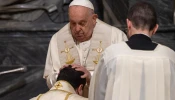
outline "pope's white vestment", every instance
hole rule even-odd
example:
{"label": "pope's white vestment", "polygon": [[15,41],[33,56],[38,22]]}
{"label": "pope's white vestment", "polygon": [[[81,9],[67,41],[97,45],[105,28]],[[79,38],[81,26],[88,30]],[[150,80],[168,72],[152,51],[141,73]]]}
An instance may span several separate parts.
{"label": "pope's white vestment", "polygon": [[78,95],[78,93],[77,95],[74,89],[68,82],[64,81],[57,81],[51,89],[47,92],[45,94],[41,94],[36,97],[35,97],[29,100],[88,100],[88,99]]}
{"label": "pope's white vestment", "polygon": [[122,43],[112,45],[105,50],[102,55],[102,57],[98,64],[96,68],[93,76],[91,80],[89,94],[89,100],[175,100],[175,52],[167,47],[164,46],[159,44],[157,46],[153,51],[133,50],[124,42],[120,42]]}
{"label": "pope's white vestment", "polygon": [[63,65],[68,64],[79,64],[86,67],[89,71],[93,72],[94,69],[96,65],[97,64],[101,54],[105,48],[114,43],[117,43],[122,41],[126,41],[127,39],[126,35],[120,30],[103,22],[98,19],[97,18],[97,22],[93,32],[92,38],[88,41],[87,41],[80,43],[76,42],[72,37],[70,29],[70,25],[69,23],[66,25],[59,31],[55,34],[53,36],[50,42],[48,50],[45,68],[44,75],[43,77],[48,79],[47,80],[48,86],[52,86],[56,80],[55,74],[59,73],[59,70]]}

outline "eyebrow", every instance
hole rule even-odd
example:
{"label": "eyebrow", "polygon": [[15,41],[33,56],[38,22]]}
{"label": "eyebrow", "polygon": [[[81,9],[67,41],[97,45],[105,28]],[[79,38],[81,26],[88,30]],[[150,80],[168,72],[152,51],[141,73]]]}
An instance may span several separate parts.
{"label": "eyebrow", "polygon": [[[86,22],[88,21],[85,20],[81,20],[77,23]],[[70,20],[70,22],[76,22],[74,20]]]}

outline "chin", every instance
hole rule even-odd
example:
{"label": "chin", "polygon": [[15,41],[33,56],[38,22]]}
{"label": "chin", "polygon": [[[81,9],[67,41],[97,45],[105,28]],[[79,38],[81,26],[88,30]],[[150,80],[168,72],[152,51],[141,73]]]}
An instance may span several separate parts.
{"label": "chin", "polygon": [[87,40],[80,38],[79,38],[75,40],[79,41],[77,42],[83,42]]}

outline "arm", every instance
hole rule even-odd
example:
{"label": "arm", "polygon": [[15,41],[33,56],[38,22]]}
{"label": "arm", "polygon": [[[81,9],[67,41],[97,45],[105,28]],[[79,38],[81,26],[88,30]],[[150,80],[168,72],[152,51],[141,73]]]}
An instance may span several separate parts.
{"label": "arm", "polygon": [[60,62],[58,53],[58,49],[56,37],[56,33],[52,38],[49,45],[48,50],[46,61],[45,67],[44,74],[43,78],[45,78],[48,86],[50,88],[53,86],[56,81],[57,75],[59,72],[60,66]]}

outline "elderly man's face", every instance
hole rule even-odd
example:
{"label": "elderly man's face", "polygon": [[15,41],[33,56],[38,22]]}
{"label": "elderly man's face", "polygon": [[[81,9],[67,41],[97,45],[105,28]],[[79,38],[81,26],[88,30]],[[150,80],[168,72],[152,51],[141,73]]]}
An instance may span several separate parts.
{"label": "elderly man's face", "polygon": [[92,13],[91,9],[81,6],[71,6],[69,9],[69,13],[70,27],[72,35],[75,40],[79,42],[83,42],[89,40],[91,38],[93,31],[94,27],[95,27],[97,15]]}

